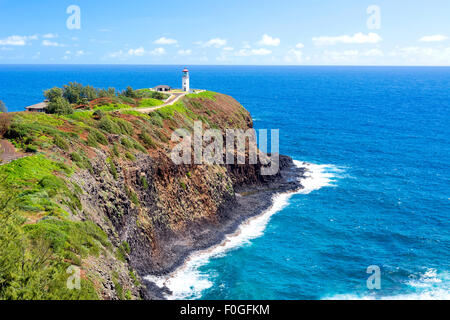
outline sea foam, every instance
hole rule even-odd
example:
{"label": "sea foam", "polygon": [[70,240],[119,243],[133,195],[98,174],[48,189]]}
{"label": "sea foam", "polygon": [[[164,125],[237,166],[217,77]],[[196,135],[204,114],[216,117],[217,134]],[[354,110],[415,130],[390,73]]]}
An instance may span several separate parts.
{"label": "sea foam", "polygon": [[369,295],[343,294],[334,295],[330,297],[326,297],[325,299],[336,300],[450,300],[450,272],[439,272],[433,268],[426,268],[426,271],[422,273],[417,277],[416,275],[411,275],[411,279],[405,283],[408,292],[403,293],[383,295],[377,294],[376,291]]}
{"label": "sea foam", "polygon": [[308,194],[323,187],[334,187],[336,179],[343,170],[332,165],[321,165],[293,160],[297,167],[305,168],[306,170],[301,182],[303,189],[293,192],[277,194],[273,196],[273,202],[270,208],[269,208],[256,217],[253,217],[242,223],[234,233],[227,235],[225,239],[219,244],[208,249],[195,252],[187,259],[183,265],[170,274],[162,276],[146,276],[145,279],[154,282],[157,286],[161,287],[165,286],[171,290],[172,294],[165,297],[169,299],[200,299],[203,291],[213,286],[212,276],[201,272],[199,268],[208,263],[210,259],[223,256],[230,251],[251,243],[251,240],[262,236],[272,216],[281,210],[289,204],[289,198],[295,194]]}

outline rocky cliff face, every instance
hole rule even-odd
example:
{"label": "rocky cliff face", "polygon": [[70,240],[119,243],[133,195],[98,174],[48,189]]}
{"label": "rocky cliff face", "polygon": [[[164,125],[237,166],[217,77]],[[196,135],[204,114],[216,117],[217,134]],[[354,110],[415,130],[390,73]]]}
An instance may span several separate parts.
{"label": "rocky cliff face", "polygon": [[[108,154],[98,151],[93,160],[94,175],[85,170],[73,175],[72,179],[84,188],[84,194],[80,199],[90,218],[101,226],[118,245],[125,242],[129,244],[130,249],[127,260],[141,275],[166,273],[176,266],[193,250],[202,248],[209,245],[214,237],[219,238],[222,231],[221,224],[227,222],[226,210],[236,205],[235,187],[251,184],[261,184],[263,180],[259,173],[258,165],[236,165],[232,166],[218,165],[175,165],[170,158],[170,144],[148,154],[139,153],[134,161],[124,161],[117,165],[117,178],[113,177],[107,170],[108,165],[106,161]],[[251,117],[233,98],[218,94],[213,99],[191,99],[183,102],[195,112],[195,108],[205,110],[203,116],[208,117],[205,125],[225,130],[231,124],[233,128],[247,129],[252,127]],[[129,192],[133,192],[138,200],[138,204],[130,199]]]}
{"label": "rocky cliff face", "polygon": [[[299,188],[299,184],[279,174],[271,177],[261,176],[261,163],[253,165],[175,165],[169,156],[174,143],[169,140],[172,131],[178,128],[192,130],[193,120],[202,121],[204,127],[220,129],[233,128],[247,129],[252,127],[252,121],[248,112],[233,98],[220,94],[211,94],[205,95],[188,95],[179,104],[161,109],[155,114],[148,116],[132,112],[123,113],[118,111],[101,117],[109,117],[119,125],[125,120],[129,138],[141,146],[129,148],[124,140],[124,133],[114,132],[101,124],[102,119],[94,118],[84,122],[96,127],[107,138],[107,143],[82,147],[82,161],[73,155],[77,142],[69,141],[69,148],[53,147],[47,152],[65,159],[69,164],[78,165],[73,173],[65,178],[68,184],[81,188],[78,194],[81,209],[76,212],[67,208],[73,220],[92,221],[106,233],[113,246],[97,257],[90,256],[83,259],[82,268],[92,281],[100,296],[106,299],[123,298],[123,292],[128,292],[129,298],[153,299],[163,297],[149,284],[146,288],[140,276],[166,273],[177,267],[190,252],[209,246],[222,238],[224,233],[233,229],[243,219],[267,207],[274,190]],[[259,198],[249,196],[245,204],[235,192],[244,190],[259,190]],[[293,167],[290,159],[281,157],[282,172],[288,172]],[[71,131],[76,123],[69,121],[60,125],[59,130]],[[90,141],[84,130],[80,135],[82,140]]]}

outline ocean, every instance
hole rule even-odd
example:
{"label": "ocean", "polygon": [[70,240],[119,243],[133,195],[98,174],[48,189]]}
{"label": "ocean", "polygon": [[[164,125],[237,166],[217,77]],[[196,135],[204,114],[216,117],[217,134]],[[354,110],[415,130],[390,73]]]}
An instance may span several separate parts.
{"label": "ocean", "polygon": [[[400,67],[303,67],[253,66],[189,66],[192,88],[202,88],[231,95],[250,111],[257,129],[280,129],[280,152],[296,160],[296,164],[307,167],[309,171],[304,181],[305,189],[298,193],[277,195],[271,208],[245,224],[222,245],[193,255],[184,266],[168,277],[152,279],[169,287],[174,293],[168,298],[203,299],[450,299],[450,68]],[[0,67],[0,97],[11,111],[18,111],[29,105],[42,101],[42,90],[74,81],[99,87],[142,88],[165,84],[180,88],[182,66],[4,66]],[[380,270],[380,289],[368,289],[368,266],[378,266]]]}

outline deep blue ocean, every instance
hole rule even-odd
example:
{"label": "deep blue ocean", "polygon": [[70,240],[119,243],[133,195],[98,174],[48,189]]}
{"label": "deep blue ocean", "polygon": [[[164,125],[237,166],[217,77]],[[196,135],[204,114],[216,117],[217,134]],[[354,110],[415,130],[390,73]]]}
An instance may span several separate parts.
{"label": "deep blue ocean", "polygon": [[[314,67],[190,66],[191,87],[202,88],[231,95],[251,112],[256,128],[280,129],[280,152],[300,161],[308,162],[313,171],[308,183],[312,185],[311,191],[278,199],[270,214],[243,227],[240,235],[228,239],[229,249],[204,254],[165,283],[175,292],[173,298],[220,299],[245,299],[422,298],[450,298],[450,68],[392,67]],[[164,84],[180,87],[182,66],[0,66],[0,99],[14,112],[41,101],[43,89],[76,81],[98,87],[141,88]],[[369,290],[366,285],[367,267],[373,265],[380,266],[381,289]]]}

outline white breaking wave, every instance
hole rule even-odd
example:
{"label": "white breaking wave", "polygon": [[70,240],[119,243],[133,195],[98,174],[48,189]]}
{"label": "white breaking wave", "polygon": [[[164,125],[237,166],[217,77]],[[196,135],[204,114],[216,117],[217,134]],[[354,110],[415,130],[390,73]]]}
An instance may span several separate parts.
{"label": "white breaking wave", "polygon": [[383,300],[450,300],[450,272],[444,272],[438,273],[436,269],[429,268],[416,279],[410,280],[405,283],[409,292],[401,293],[394,295],[378,296],[375,291],[372,295],[341,294],[326,298],[333,300],[376,300],[374,299]]}
{"label": "white breaking wave", "polygon": [[262,236],[272,216],[288,205],[290,197],[295,194],[308,194],[323,187],[330,187],[335,186],[335,180],[343,170],[331,165],[320,165],[293,160],[295,165],[302,168],[306,168],[305,177],[300,181],[304,188],[298,191],[273,195],[273,205],[261,214],[248,220],[241,224],[237,230],[232,234],[227,235],[225,239],[219,244],[208,249],[195,252],[187,259],[183,265],[173,272],[167,275],[161,276],[146,276],[145,279],[153,282],[160,287],[167,286],[173,293],[165,298],[174,299],[199,299],[203,291],[213,286],[211,279],[211,275],[200,272],[199,268],[208,263],[210,259],[222,256],[228,252],[251,242],[251,240]]}

